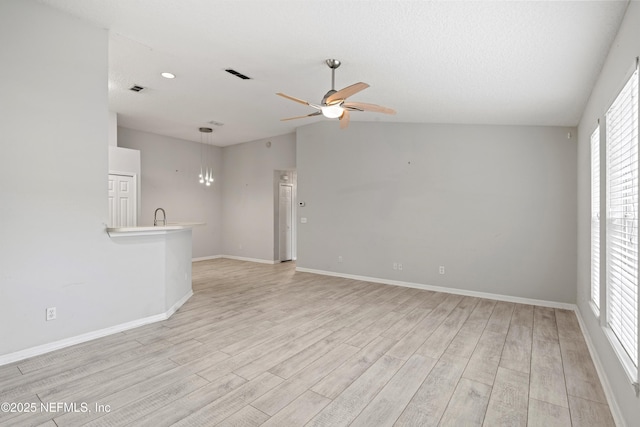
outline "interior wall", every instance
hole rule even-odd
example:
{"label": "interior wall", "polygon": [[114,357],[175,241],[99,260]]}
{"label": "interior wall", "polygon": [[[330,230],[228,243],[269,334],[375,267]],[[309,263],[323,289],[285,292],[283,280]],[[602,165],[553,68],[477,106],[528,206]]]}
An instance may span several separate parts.
{"label": "interior wall", "polygon": [[126,148],[109,146],[108,153],[109,159],[108,164],[110,173],[122,172],[125,173],[131,173],[139,176],[141,172],[140,151]]}
{"label": "interior wall", "polygon": [[[307,205],[298,209],[298,267],[471,291],[567,303],[575,302],[576,228],[576,141],[566,136],[573,128],[404,124],[352,122],[347,130],[340,130],[335,122],[324,121],[297,129],[298,201]],[[439,274],[439,266],[445,266],[445,275]]]}
{"label": "interior wall", "polygon": [[[0,128],[3,152],[0,159],[0,280],[0,356],[164,313],[164,297],[157,292],[157,283],[163,279],[160,273],[140,270],[139,266],[153,264],[165,256],[163,240],[153,240],[137,245],[114,241],[107,234],[108,115],[107,74],[108,37],[106,31],[34,1],[7,0],[0,2],[0,55],[3,65],[0,87]],[[57,307],[57,320],[45,322],[46,307]]]}
{"label": "interior wall", "polygon": [[634,425],[640,417],[640,401],[600,325],[589,305],[590,295],[590,234],[591,212],[590,137],[597,125],[598,119],[603,120],[605,114],[626,81],[628,74],[635,64],[635,58],[640,56],[640,2],[631,1],[617,36],[613,43],[600,75],[594,87],[579,124],[578,163],[578,253],[577,276],[577,304],[588,335],[594,346],[615,397],[615,402],[619,407],[619,412],[629,426]]}
{"label": "interior wall", "polygon": [[[141,156],[141,206],[138,226],[153,225],[154,213],[157,208],[163,208],[166,212],[168,222],[200,222],[206,224],[193,227],[193,258],[203,258],[220,255],[222,251],[221,219],[222,215],[222,149],[218,147],[120,127],[118,131],[118,146],[140,150]],[[201,164],[201,150],[205,165],[213,166],[215,182],[208,187],[198,182]]]}
{"label": "interior wall", "polygon": [[109,115],[108,138],[108,142],[110,147],[117,147],[117,113],[109,111],[108,115]]}
{"label": "interior wall", "polygon": [[223,148],[223,197],[224,201],[222,222],[223,226],[223,255],[273,262],[279,258],[274,246],[274,170],[295,169],[296,157],[296,139],[294,133],[230,146]]}

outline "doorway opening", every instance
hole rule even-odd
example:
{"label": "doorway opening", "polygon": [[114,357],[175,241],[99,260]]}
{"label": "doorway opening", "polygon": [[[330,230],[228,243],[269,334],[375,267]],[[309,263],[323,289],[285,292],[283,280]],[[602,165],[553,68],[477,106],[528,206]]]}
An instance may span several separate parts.
{"label": "doorway opening", "polygon": [[281,262],[295,261],[296,257],[296,181],[297,176],[294,170],[280,170],[275,172],[274,178],[275,188],[275,210],[274,251],[275,259]]}

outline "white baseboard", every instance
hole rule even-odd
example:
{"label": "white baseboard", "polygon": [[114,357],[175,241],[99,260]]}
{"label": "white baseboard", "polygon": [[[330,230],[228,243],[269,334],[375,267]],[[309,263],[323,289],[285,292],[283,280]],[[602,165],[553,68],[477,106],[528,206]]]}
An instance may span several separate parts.
{"label": "white baseboard", "polygon": [[165,319],[162,320],[165,320],[169,318],[187,301],[193,296],[193,291],[191,288],[188,293],[180,299],[174,304],[164,313]]}
{"label": "white baseboard", "polygon": [[252,258],[243,257],[228,255],[221,255],[220,257],[222,258],[235,260],[252,262],[266,264],[273,264],[280,263],[280,261],[268,260]]}
{"label": "white baseboard", "polygon": [[369,282],[399,286],[414,288],[439,292],[490,299],[502,301],[556,308],[571,310],[575,310],[575,304],[565,303],[512,296],[460,289],[436,286],[418,283],[400,281],[340,273],[328,271],[311,269],[300,267],[296,267],[296,271],[305,272],[329,276],[345,278]]}
{"label": "white baseboard", "polygon": [[279,260],[269,260],[253,258],[236,256],[230,255],[216,255],[212,256],[202,257],[192,259],[192,262],[196,262],[201,261],[217,259],[228,259],[266,264],[270,264],[272,265],[277,264],[282,262]]}
{"label": "white baseboard", "polygon": [[0,356],[0,366],[43,354],[110,335],[160,321],[166,320],[172,315],[194,294],[191,291],[183,297],[165,312],[155,315],[94,331],[57,341]]}
{"label": "white baseboard", "polygon": [[192,258],[192,262],[204,261],[206,260],[219,259],[223,257],[222,255],[216,255],[212,256],[208,256],[204,257]]}
{"label": "white baseboard", "polygon": [[626,427],[626,424],[614,396],[613,390],[609,381],[605,373],[604,367],[596,351],[590,336],[587,332],[586,326],[580,310],[578,306],[576,306],[575,313],[590,354],[607,400],[610,410],[616,426]]}

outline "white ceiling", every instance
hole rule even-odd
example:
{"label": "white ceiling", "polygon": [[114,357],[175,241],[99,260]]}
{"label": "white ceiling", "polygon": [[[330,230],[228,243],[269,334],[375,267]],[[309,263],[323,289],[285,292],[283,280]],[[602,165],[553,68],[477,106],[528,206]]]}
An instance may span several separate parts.
{"label": "white ceiling", "polygon": [[[110,30],[109,69],[109,109],[118,113],[120,126],[200,142],[199,127],[212,120],[225,124],[214,128],[214,144],[223,146],[292,132],[298,126],[325,119],[321,117],[282,122],[278,119],[310,113],[315,110],[274,95],[279,91],[317,104],[331,85],[330,72],[323,60],[336,57],[344,63],[336,72],[336,90],[362,80],[372,86],[349,100],[380,104],[397,110],[397,116],[357,112],[351,114],[352,121],[576,126],[627,7],[628,1],[478,1],[470,2],[386,0],[355,1],[309,0],[40,0]],[[230,67],[253,78],[244,81],[223,71]],[[147,88],[138,94],[127,89],[136,83]],[[166,70],[178,76],[170,81],[159,76]]]}

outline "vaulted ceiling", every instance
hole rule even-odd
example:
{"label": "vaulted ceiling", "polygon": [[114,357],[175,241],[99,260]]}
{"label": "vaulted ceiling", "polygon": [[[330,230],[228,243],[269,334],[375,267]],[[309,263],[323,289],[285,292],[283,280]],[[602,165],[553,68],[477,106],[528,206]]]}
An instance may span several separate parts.
{"label": "vaulted ceiling", "polygon": [[[354,111],[351,121],[576,126],[626,10],[628,1],[470,1],[466,2],[389,0],[350,1],[316,0],[40,0],[52,6],[109,30],[109,109],[118,113],[121,126],[188,140],[200,141],[199,127],[214,121],[213,144],[223,146],[291,132],[298,126],[326,119],[321,117],[282,122],[281,118],[308,114],[315,110],[274,95],[279,91],[317,104],[331,87],[331,74],[324,62],[329,57],[343,61],[336,73],[336,89],[361,81],[371,85],[350,100],[380,104],[398,110],[396,116]],[[244,81],[224,71],[230,67],[252,78]],[[161,72],[173,72],[177,78],[171,80],[160,77]],[[128,89],[135,84],[146,89],[137,93]]]}

